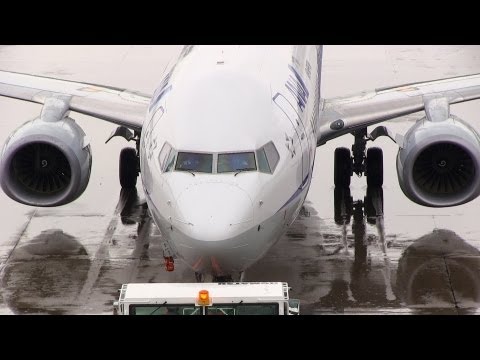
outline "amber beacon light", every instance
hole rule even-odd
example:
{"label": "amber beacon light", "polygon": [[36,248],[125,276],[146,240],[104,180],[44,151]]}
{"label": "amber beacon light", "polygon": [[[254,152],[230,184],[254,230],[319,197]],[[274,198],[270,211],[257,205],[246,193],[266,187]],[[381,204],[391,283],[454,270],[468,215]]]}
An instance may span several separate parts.
{"label": "amber beacon light", "polygon": [[198,294],[198,305],[201,305],[206,306],[211,305],[211,298],[210,298],[208,290],[200,290]]}

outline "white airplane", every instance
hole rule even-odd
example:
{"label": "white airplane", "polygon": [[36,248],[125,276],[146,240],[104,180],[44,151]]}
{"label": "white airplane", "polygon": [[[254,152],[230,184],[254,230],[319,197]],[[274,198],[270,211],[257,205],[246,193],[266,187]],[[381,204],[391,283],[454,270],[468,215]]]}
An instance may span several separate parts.
{"label": "white airplane", "polygon": [[[398,144],[397,170],[400,186],[407,197],[418,204],[435,207],[455,206],[473,200],[480,194],[480,136],[466,123],[450,113],[448,105],[480,98],[480,74],[384,88],[340,98],[322,99],[320,94],[322,46],[185,46],[178,59],[167,72],[153,96],[122,89],[10,72],[0,71],[0,95],[43,104],[40,116],[22,125],[6,140],[0,160],[0,179],[3,190],[10,198],[30,206],[57,206],[72,202],[82,194],[89,181],[92,156],[83,131],[68,114],[71,110],[120,125],[112,136],[121,136],[136,143],[136,148],[125,148],[120,155],[120,183],[123,188],[135,188],[139,172],[150,211],[165,240],[164,247],[167,270],[172,270],[174,258],[181,258],[199,275],[210,273],[216,279],[224,279],[241,274],[266,253],[298,215],[309,189],[315,158],[316,147],[344,134],[354,133],[353,156],[348,148],[335,149],[334,181],[337,189],[348,189],[352,174],[366,175],[369,188],[381,187],[383,183],[382,151],[377,148],[366,149],[366,143],[386,134]],[[403,136],[395,136],[382,125],[368,134],[367,127],[390,119],[425,110],[426,115]]]}

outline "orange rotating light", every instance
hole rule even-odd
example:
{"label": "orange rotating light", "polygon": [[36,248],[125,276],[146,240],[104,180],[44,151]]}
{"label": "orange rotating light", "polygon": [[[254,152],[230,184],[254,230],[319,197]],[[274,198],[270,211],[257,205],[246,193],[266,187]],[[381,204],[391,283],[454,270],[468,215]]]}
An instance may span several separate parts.
{"label": "orange rotating light", "polygon": [[210,298],[208,290],[200,290],[198,294],[198,298],[197,299],[198,305],[201,305],[206,306],[211,305],[211,298]]}

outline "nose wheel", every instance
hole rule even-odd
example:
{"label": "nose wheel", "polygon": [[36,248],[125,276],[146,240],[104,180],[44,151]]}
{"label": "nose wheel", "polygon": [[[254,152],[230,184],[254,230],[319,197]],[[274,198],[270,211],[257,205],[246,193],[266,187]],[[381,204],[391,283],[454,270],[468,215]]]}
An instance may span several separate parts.
{"label": "nose wheel", "polygon": [[123,148],[120,154],[119,167],[119,178],[121,186],[126,189],[135,188],[139,171],[137,151],[133,148]]}

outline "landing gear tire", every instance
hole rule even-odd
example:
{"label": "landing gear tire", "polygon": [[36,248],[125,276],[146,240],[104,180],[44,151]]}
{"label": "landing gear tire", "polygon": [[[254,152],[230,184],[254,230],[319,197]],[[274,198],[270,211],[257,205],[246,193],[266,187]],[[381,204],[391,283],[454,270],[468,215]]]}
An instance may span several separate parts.
{"label": "landing gear tire", "polygon": [[123,148],[120,154],[119,169],[119,177],[120,183],[122,188],[130,189],[135,188],[137,180],[138,174],[138,160],[135,148]]}
{"label": "landing gear tire", "polygon": [[341,147],[343,148],[336,148],[334,156],[334,183],[336,187],[349,187],[351,179],[352,171],[352,163],[350,149]]}
{"label": "landing gear tire", "polygon": [[383,216],[384,202],[383,195],[383,191],[382,187],[367,187],[367,191],[364,200],[364,213],[369,224],[375,225],[378,217]]}
{"label": "landing gear tire", "polygon": [[381,187],[383,184],[383,153],[382,149],[374,147],[376,148],[370,148],[367,150],[366,165],[367,187]]}
{"label": "landing gear tire", "polygon": [[350,193],[350,189],[347,187],[335,187],[334,192],[334,220],[337,225],[349,224],[350,223],[353,207],[353,200]]}

